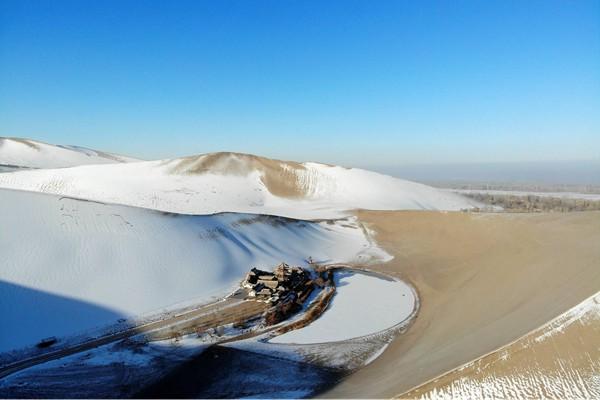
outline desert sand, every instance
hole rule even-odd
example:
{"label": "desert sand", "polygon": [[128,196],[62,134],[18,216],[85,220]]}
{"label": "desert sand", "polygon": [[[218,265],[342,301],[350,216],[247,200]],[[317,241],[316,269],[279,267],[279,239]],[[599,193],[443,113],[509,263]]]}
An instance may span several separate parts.
{"label": "desert sand", "polygon": [[546,325],[511,344],[468,365],[452,371],[441,377],[403,395],[403,397],[433,399],[442,397],[447,398],[544,398],[565,399],[600,398],[600,307],[600,295],[596,295]]}
{"label": "desert sand", "polygon": [[348,377],[322,396],[328,397],[389,397],[398,396],[446,372],[496,350],[536,329],[596,293],[600,287],[600,212],[538,214],[487,214],[454,212],[406,211],[399,212],[358,211],[357,216],[374,232],[377,242],[395,258],[391,261],[371,268],[397,276],[413,284],[420,294],[421,310],[412,327],[394,341],[381,357],[363,369]]}

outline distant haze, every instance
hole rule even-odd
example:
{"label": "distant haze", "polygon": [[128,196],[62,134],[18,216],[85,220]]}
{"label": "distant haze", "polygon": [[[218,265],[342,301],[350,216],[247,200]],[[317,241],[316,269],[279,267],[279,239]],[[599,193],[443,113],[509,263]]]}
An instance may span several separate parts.
{"label": "distant haze", "polygon": [[475,183],[505,183],[528,184],[567,185],[600,185],[600,161],[591,160],[589,161],[536,162],[494,163],[473,163],[433,164],[369,167],[371,169],[394,176],[426,183],[460,183],[464,182]]}

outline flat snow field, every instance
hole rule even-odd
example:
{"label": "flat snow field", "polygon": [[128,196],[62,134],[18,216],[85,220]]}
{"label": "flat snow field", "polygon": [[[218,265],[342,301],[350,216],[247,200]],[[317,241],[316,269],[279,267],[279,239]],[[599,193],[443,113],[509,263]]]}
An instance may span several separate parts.
{"label": "flat snow field", "polygon": [[379,332],[399,324],[408,319],[413,312],[416,304],[416,298],[413,289],[402,281],[390,279],[384,279],[371,274],[343,270],[335,272],[334,278],[336,286],[336,292],[328,308],[322,316],[304,328],[287,332],[270,340],[273,343],[311,344],[342,341]]}
{"label": "flat snow field", "polygon": [[119,319],[158,313],[177,304],[204,303],[225,295],[237,285],[251,267],[271,268],[282,261],[302,265],[309,256],[321,262],[367,261],[373,257],[387,257],[386,253],[373,246],[353,219],[316,223],[273,217],[231,213],[205,216],[180,215],[124,206],[110,205],[37,193],[7,190],[0,190],[0,325],[0,352],[34,344],[43,337],[68,335],[115,322]]}

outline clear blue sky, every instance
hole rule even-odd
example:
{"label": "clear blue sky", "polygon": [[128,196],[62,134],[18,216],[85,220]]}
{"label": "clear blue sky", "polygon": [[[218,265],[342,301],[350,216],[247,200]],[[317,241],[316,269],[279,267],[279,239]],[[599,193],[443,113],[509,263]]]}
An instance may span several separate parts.
{"label": "clear blue sky", "polygon": [[414,163],[600,159],[600,1],[347,1],[126,1],[56,0],[50,1],[0,0],[0,136],[23,136],[54,143],[75,144],[150,158],[158,158],[223,150],[246,152],[287,159],[312,160],[362,166]]}

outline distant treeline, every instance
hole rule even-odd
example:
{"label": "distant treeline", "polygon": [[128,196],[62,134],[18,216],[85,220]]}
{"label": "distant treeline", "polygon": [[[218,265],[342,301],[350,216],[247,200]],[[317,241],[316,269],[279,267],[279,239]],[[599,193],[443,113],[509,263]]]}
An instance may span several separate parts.
{"label": "distant treeline", "polygon": [[477,182],[448,182],[428,181],[423,183],[425,183],[435,187],[442,188],[462,190],[486,190],[509,191],[536,192],[568,192],[588,194],[600,194],[600,186],[596,185],[561,184],[546,184],[524,183],[507,183],[497,182],[493,183]]}
{"label": "distant treeline", "polygon": [[476,211],[495,211],[494,207],[502,207],[505,211],[514,212],[564,212],[600,210],[600,201],[580,199],[550,197],[530,195],[517,196],[515,195],[505,195],[481,193],[472,193],[463,195],[490,206],[474,210]]}

